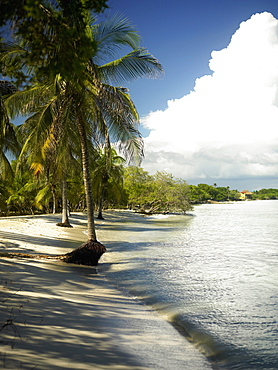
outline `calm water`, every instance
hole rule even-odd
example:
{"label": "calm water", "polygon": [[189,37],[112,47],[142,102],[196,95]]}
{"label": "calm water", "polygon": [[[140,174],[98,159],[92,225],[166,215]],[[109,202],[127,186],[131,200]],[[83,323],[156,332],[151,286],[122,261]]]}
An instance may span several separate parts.
{"label": "calm water", "polygon": [[[196,206],[191,216],[174,216],[146,217],[128,212],[121,212],[122,221],[120,225],[116,218],[109,224],[104,222],[101,226],[110,236],[110,240],[104,242],[110,251],[105,255],[101,270],[122,289],[127,290],[132,294],[162,313],[169,320],[179,326],[198,349],[211,360],[214,369],[278,369],[278,227],[278,201],[256,201]],[[125,241],[121,243],[113,242],[113,234],[115,239]]]}

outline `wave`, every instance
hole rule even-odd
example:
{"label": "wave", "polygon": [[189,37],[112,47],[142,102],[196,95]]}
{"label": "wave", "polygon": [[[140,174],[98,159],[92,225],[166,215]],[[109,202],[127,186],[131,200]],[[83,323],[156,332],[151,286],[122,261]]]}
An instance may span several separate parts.
{"label": "wave", "polygon": [[225,342],[218,337],[204,329],[201,322],[194,322],[192,318],[183,313],[175,313],[167,312],[167,308],[164,306],[160,312],[159,305],[154,305],[153,307],[165,317],[181,335],[182,335],[201,353],[209,360],[213,369],[238,370],[277,370],[278,366],[277,358],[273,356],[268,357],[259,355],[255,351],[250,351],[245,348],[241,348],[229,342]]}

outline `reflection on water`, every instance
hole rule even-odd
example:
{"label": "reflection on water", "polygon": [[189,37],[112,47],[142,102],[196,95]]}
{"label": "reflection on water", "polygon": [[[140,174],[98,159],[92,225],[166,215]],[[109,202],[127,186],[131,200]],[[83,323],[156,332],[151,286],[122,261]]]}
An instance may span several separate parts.
{"label": "reflection on water", "polygon": [[[196,206],[192,216],[171,215],[160,217],[148,217],[128,212],[122,212],[122,222],[116,217],[103,222],[99,229],[104,231],[106,240],[102,240],[110,251],[104,257],[103,272],[121,288],[129,291],[157,309],[169,319],[181,326],[204,354],[211,358],[216,368],[233,369],[278,369],[277,347],[278,259],[278,233],[277,229],[278,215],[278,201],[257,201],[226,204],[217,204]],[[122,240],[121,244],[112,240]]]}

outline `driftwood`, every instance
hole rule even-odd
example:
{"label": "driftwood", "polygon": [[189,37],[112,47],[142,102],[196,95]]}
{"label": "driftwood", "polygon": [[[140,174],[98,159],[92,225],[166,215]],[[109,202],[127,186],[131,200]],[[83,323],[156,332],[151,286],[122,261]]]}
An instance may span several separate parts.
{"label": "driftwood", "polygon": [[90,266],[97,266],[100,258],[102,254],[106,252],[106,248],[102,244],[97,241],[88,241],[67,254],[54,256],[46,255],[35,255],[23,253],[4,252],[0,252],[0,257],[9,258],[23,258],[42,259],[46,259],[59,260],[68,263]]}

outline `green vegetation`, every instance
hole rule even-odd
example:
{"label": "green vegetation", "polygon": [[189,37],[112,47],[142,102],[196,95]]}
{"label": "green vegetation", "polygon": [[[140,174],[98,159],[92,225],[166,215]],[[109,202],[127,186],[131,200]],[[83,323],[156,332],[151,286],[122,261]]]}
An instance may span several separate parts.
{"label": "green vegetation", "polygon": [[272,188],[268,189],[263,189],[253,192],[252,197],[252,199],[268,200],[269,199],[278,199],[278,189],[275,189]]}
{"label": "green vegetation", "polygon": [[[102,218],[102,208],[127,208],[147,213],[186,212],[192,208],[189,200],[190,188],[184,180],[176,179],[170,174],[163,172],[159,172],[152,176],[141,168],[133,166],[124,168],[124,159],[116,154],[115,149],[111,148],[109,157],[103,149],[95,153],[95,160],[91,168],[92,186],[95,202],[98,207],[99,213],[98,218]],[[29,165],[21,166],[17,172],[18,160],[13,160],[11,166],[16,171],[12,181],[6,182],[2,181],[0,197],[1,215],[62,212],[63,192],[63,180],[43,172],[36,176],[29,169]],[[67,179],[66,183],[67,191],[67,201],[70,211],[86,211],[86,201],[84,185],[82,181],[82,167],[79,158],[79,164]]]}
{"label": "green vegetation", "polygon": [[[67,214],[67,185],[72,176],[73,168],[81,164],[88,221],[88,246],[98,253],[100,245],[97,241],[94,219],[94,204],[92,182],[92,170],[97,151],[109,142],[117,142],[128,159],[141,158],[143,146],[140,133],[137,128],[139,120],[137,111],[127,91],[121,85],[136,78],[147,77],[156,77],[162,73],[162,66],[148,51],[140,46],[140,38],[135,29],[125,18],[117,17],[98,23],[92,11],[102,11],[106,6],[106,1],[78,0],[59,0],[55,1],[39,0],[29,0],[15,7],[13,14],[7,2],[0,18],[0,24],[5,26],[12,22],[13,33],[9,34],[9,27],[4,27],[0,48],[0,62],[1,74],[11,79],[18,91],[7,91],[2,87],[0,99],[0,148],[4,156],[9,148],[7,144],[12,127],[7,119],[22,116],[28,117],[20,129],[21,154],[17,159],[17,169],[27,166],[37,177],[42,176],[45,187],[36,199],[41,204],[47,193],[47,188],[53,188],[57,182],[62,184],[63,224],[68,225]],[[30,190],[16,189],[16,194],[12,193],[8,205],[22,210],[36,207],[35,202],[28,203],[25,194]],[[3,181],[7,180],[4,170],[0,175]],[[119,57],[120,50],[124,53],[129,49],[128,54]]]}
{"label": "green vegetation", "polygon": [[[185,180],[175,178],[167,172],[158,172],[152,175],[137,166],[126,166],[125,160],[119,156],[114,148],[110,147],[93,152],[94,158],[90,168],[95,205],[98,211],[98,218],[103,219],[102,209],[125,208],[148,214],[155,213],[167,213],[172,212],[185,213],[191,210],[194,205],[202,203],[236,201],[240,200],[240,193],[236,190],[232,190],[228,187],[219,187],[205,184],[193,185],[188,185]],[[18,166],[19,160],[13,160],[11,166],[15,173],[14,177],[8,181],[2,181],[0,191],[0,207],[2,215],[17,214],[26,214],[58,212],[63,211],[63,193],[65,184],[55,173],[43,172],[35,176],[27,164]],[[77,158],[75,165],[68,173],[66,183],[66,200],[69,211],[86,211],[86,200],[84,184],[82,180],[82,169],[81,158]],[[262,189],[253,193],[252,199],[278,199],[278,189]]]}
{"label": "green vegetation", "polygon": [[[139,167],[127,167],[131,163],[139,165],[143,155],[143,142],[138,128],[139,116],[127,89],[121,86],[128,81],[143,77],[158,77],[163,71],[162,66],[148,51],[140,46],[140,38],[135,29],[125,18],[115,17],[98,23],[95,13],[103,11],[107,6],[105,0],[28,0],[24,2],[3,1],[0,18],[0,73],[2,77],[0,84],[0,205],[2,214],[26,214],[62,210],[62,221],[59,226],[69,226],[68,207],[73,211],[86,209],[88,218],[88,243],[99,252],[94,220],[94,208],[98,204],[98,217],[103,219],[102,208],[125,207],[147,213],[170,212],[187,212],[192,208],[192,204],[215,201],[220,202],[240,199],[238,191],[229,188],[200,184],[196,186],[187,184],[184,180],[175,178],[169,173],[161,172],[151,175]],[[276,190],[254,192],[253,199],[277,199]],[[26,118],[22,125],[15,127],[10,121],[18,116]]]}
{"label": "green vegetation", "polygon": [[186,212],[193,208],[189,202],[189,187],[184,180],[179,179],[175,179],[172,175],[165,172],[158,172],[152,176],[142,169],[137,167],[130,167],[125,169],[124,186],[124,190],[127,197],[125,203],[130,209],[137,209],[137,210],[145,213]]}
{"label": "green vegetation", "polygon": [[231,190],[229,186],[227,187],[221,187],[213,186],[205,184],[198,184],[197,186],[193,185],[190,185],[190,192],[189,199],[191,203],[205,203],[211,201],[219,202],[228,201],[234,201],[239,200],[240,196],[239,192],[236,190]]}

